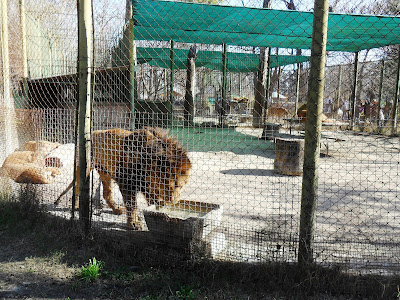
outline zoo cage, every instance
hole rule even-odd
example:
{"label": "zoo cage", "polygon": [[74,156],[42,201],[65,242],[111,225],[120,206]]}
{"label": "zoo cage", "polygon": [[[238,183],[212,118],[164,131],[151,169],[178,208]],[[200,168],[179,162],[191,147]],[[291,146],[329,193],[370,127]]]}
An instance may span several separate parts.
{"label": "zoo cage", "polygon": [[[233,1],[213,4],[144,0],[122,2],[94,0],[92,25],[93,43],[90,93],[92,165],[89,186],[89,227],[117,236],[127,234],[133,242],[147,241],[217,259],[252,262],[298,262],[302,231],[311,228],[312,261],[322,265],[342,265],[346,270],[364,273],[399,274],[400,228],[398,220],[400,213],[400,145],[398,137],[399,60],[400,26],[399,12],[380,1],[373,1],[361,7],[337,6],[327,16],[326,9],[318,8],[329,20],[326,41],[318,81],[313,73],[318,54],[312,52],[313,18],[320,19],[310,2],[300,1],[294,11],[273,2],[268,10],[255,0],[244,1],[241,8]],[[1,185],[15,194],[26,184],[34,186],[36,195],[49,214],[65,219],[82,217],[82,209],[73,206],[78,189],[66,189],[79,175],[78,131],[80,70],[78,70],[78,23],[76,1],[2,1],[0,140]],[[311,200],[313,208],[310,228],[302,213],[302,204]],[[317,176],[311,189],[304,183],[310,181],[310,169],[304,166],[311,161],[315,164]],[[173,206],[167,203],[171,193],[182,188],[178,203]],[[23,152],[29,154],[19,166],[14,159]],[[32,171],[40,178],[33,184]],[[318,146],[310,153],[310,143]],[[186,170],[190,175],[186,184]]]}

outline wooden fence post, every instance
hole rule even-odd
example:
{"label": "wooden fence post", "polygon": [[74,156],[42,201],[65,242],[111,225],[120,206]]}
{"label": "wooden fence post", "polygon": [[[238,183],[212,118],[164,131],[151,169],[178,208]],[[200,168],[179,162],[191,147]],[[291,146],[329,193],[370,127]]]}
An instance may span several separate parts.
{"label": "wooden fence post", "polygon": [[320,144],[322,121],[323,97],[325,78],[326,48],[327,38],[328,16],[329,0],[315,0],[314,5],[314,13],[311,55],[310,78],[308,88],[307,115],[305,133],[305,140],[302,190],[301,199],[301,206],[298,259],[300,265],[305,266],[313,262],[313,249],[314,237],[315,213],[317,201],[318,175],[318,168],[320,149]]}
{"label": "wooden fence post", "polygon": [[91,0],[78,0],[78,89],[79,113],[78,133],[79,139],[78,145],[79,151],[79,218],[86,235],[89,231],[90,227],[90,198],[89,187],[90,179],[89,175],[90,165],[91,143],[91,115],[92,87],[92,65],[93,61],[92,36],[92,15]]}

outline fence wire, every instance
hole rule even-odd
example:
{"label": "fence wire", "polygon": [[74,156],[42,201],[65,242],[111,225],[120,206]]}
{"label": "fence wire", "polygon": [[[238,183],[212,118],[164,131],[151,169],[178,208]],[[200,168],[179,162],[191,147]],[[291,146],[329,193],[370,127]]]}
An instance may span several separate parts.
{"label": "fence wire", "polygon": [[[287,56],[310,56],[310,49],[266,48],[279,63],[264,74],[263,82],[265,91],[257,111],[260,54],[263,47],[182,42],[135,40],[138,56],[134,75],[130,71],[128,23],[130,2],[93,0],[94,61],[91,133],[90,212],[91,227],[117,235],[128,234],[135,242],[146,241],[184,249],[217,259],[254,262],[297,262],[302,194],[305,123],[310,67],[309,60],[288,63]],[[400,145],[396,123],[397,115],[398,45],[358,51],[357,86],[354,90],[355,54],[350,52],[329,51],[326,61],[318,171],[317,202],[314,227],[313,256],[315,262],[325,265],[341,265],[350,271],[386,274],[399,273],[400,219]],[[78,99],[77,92],[78,74],[77,70],[78,40],[76,1],[10,1],[6,3],[8,34],[0,37],[10,41],[7,51],[2,47],[1,73],[0,138],[1,184],[16,193],[20,185],[33,184],[38,197],[50,214],[65,218],[79,218],[78,206],[72,208],[74,169],[79,163],[76,156]],[[344,13],[352,12],[385,15],[399,15],[382,1],[373,1],[358,7],[336,3],[335,12]],[[289,9],[311,11],[309,1],[298,1],[297,6]],[[244,7],[262,8],[262,3],[241,2]],[[190,65],[190,52],[197,52],[197,63]],[[271,4],[273,9],[288,9],[278,2]],[[217,1],[213,4],[238,5],[238,3]],[[256,116],[263,121],[259,124],[253,123]]]}

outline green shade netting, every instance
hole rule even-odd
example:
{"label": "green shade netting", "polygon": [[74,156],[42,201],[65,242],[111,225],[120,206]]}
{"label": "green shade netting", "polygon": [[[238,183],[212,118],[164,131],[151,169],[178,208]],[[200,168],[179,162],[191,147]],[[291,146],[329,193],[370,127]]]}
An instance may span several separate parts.
{"label": "green shade netting", "polygon": [[[136,40],[151,40],[166,41],[171,40],[188,43],[225,44],[245,46],[307,49],[311,48],[313,12],[288,11],[280,10],[225,6],[163,1],[143,0],[133,0],[135,23],[134,34]],[[373,48],[400,43],[400,17],[388,16],[354,15],[329,13],[327,50],[356,52],[360,50]]]}
{"label": "green shade netting", "polygon": [[[259,60],[259,55],[247,53],[239,53],[227,52],[227,68],[228,72],[253,72],[257,71]],[[137,47],[137,59],[139,64],[144,63],[164,68],[170,68],[170,49],[164,48],[149,48]],[[222,52],[214,51],[198,51],[197,53],[196,66],[209,68],[209,69],[222,71]],[[273,68],[279,66],[304,62],[309,61],[310,56],[270,55],[270,67]],[[186,69],[186,62],[189,50],[178,49],[174,49],[174,64],[173,69]]]}

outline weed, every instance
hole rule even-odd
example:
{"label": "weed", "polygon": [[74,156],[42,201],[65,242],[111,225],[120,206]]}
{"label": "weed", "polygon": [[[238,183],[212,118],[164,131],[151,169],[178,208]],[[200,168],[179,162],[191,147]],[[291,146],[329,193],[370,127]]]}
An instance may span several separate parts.
{"label": "weed", "polygon": [[176,299],[195,299],[196,297],[195,293],[191,287],[183,286],[181,286],[180,290],[176,291]]}
{"label": "weed", "polygon": [[102,261],[98,261],[95,257],[92,257],[94,258],[89,260],[89,264],[86,266],[82,266],[82,267],[78,275],[79,277],[88,282],[94,281],[94,280],[98,278],[100,274],[100,270],[102,269],[104,264]]}

